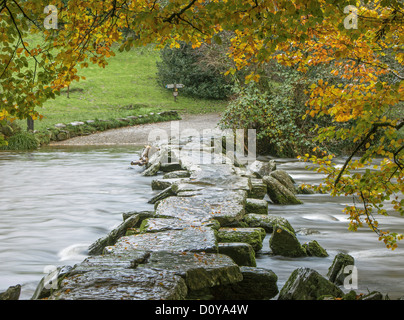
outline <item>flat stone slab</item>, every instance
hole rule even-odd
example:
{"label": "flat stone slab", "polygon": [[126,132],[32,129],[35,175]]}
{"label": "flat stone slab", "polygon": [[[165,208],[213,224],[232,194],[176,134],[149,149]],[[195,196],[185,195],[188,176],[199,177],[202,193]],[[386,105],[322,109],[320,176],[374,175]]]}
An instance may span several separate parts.
{"label": "flat stone slab", "polygon": [[158,300],[162,299],[167,300],[176,300],[185,299],[187,292],[187,288],[184,280],[172,272],[164,270],[155,270],[142,268],[134,269],[128,269],[115,268],[106,270],[94,270],[80,274],[75,275],[62,280],[60,289],[49,297],[48,300]]}
{"label": "flat stone slab", "polygon": [[186,179],[175,178],[169,179],[162,178],[152,179],[151,186],[152,190],[163,190],[171,186],[175,183],[178,183],[182,181],[186,181]]}
{"label": "flat stone slab", "polygon": [[237,283],[243,279],[240,269],[233,261],[230,257],[222,254],[202,253],[185,253],[153,252],[151,255],[146,265],[143,266],[146,268],[151,268],[154,270],[172,270],[176,275],[180,275],[185,281],[189,290],[198,290],[215,286]]}
{"label": "flat stone slab", "polygon": [[190,177],[190,181],[194,180],[200,183],[204,183],[205,185],[209,185],[218,187],[222,187],[229,190],[244,190],[249,191],[251,187],[250,181],[248,177],[242,177],[236,174],[235,168],[227,164],[207,164],[202,166],[201,170],[193,172]]}
{"label": "flat stone slab", "polygon": [[169,300],[184,299],[187,294],[187,288],[184,279],[168,270],[156,270],[137,267],[141,264],[146,263],[151,254],[146,251],[130,251],[123,254],[115,255],[101,255],[89,257],[73,268],[62,278],[58,279],[58,288],[54,289],[47,299],[52,300],[146,300],[165,299]]}
{"label": "flat stone slab", "polygon": [[212,219],[217,219],[223,226],[242,219],[245,213],[243,202],[246,196],[242,191],[236,191],[222,190],[219,188],[212,191],[199,190],[195,196],[175,197],[169,197],[160,201],[156,209],[156,214],[162,216],[168,216],[178,218],[182,220],[206,222]]}
{"label": "flat stone slab", "polygon": [[190,226],[180,230],[172,230],[154,233],[143,233],[121,237],[114,246],[105,247],[104,253],[108,253],[121,254],[128,250],[141,250],[158,251],[181,252],[191,251],[192,252],[217,252],[217,246],[215,234],[213,229],[208,227],[194,227]]}
{"label": "flat stone slab", "polygon": [[151,218],[143,220],[143,221],[139,229],[140,232],[159,232],[171,230],[182,230],[186,228],[191,227],[211,226],[213,224],[210,222],[203,223],[196,221],[192,223],[180,219],[172,218]]}

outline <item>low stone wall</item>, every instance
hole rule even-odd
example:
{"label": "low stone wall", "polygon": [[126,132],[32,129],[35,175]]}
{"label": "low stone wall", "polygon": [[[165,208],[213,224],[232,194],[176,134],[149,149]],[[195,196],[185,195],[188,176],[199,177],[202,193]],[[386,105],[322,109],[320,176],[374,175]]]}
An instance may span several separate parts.
{"label": "low stone wall", "polygon": [[[282,290],[278,290],[276,274],[270,270],[256,267],[255,254],[261,249],[266,233],[271,233],[270,247],[274,254],[290,256],[327,256],[326,252],[317,242],[303,245],[298,242],[293,228],[286,219],[268,214],[268,198],[274,203],[300,204],[297,194],[299,189],[287,173],[276,169],[276,164],[256,162],[247,168],[236,165],[222,153],[213,153],[210,140],[205,141],[186,141],[176,146],[161,146],[151,157],[143,175],[157,175],[151,187],[160,192],[149,201],[155,205],[154,211],[132,212],[124,213],[122,224],[89,246],[89,257],[73,267],[61,267],[53,274],[43,278],[32,299],[75,299],[113,300],[130,299],[139,300],[224,299],[261,300],[272,299],[280,293],[280,299],[317,299],[324,297],[340,298],[344,295],[337,285],[314,271],[305,269],[294,272]],[[313,292],[313,283],[322,283],[319,292]],[[335,274],[342,271],[334,270],[329,274]],[[341,267],[345,263],[333,263]],[[210,159],[202,164],[201,159]],[[298,288],[300,292],[294,292],[293,288]],[[279,186],[275,193],[274,186]]]}
{"label": "low stone wall", "polygon": [[140,115],[135,115],[122,118],[104,120],[102,119],[98,119],[82,121],[78,121],[70,123],[57,123],[54,127],[44,130],[35,132],[35,135],[38,140],[40,145],[45,145],[52,141],[62,141],[79,136],[83,136],[110,129],[118,128],[135,125],[167,121],[180,120],[181,118],[177,112],[178,111],[164,111],[162,112],[152,113]]}

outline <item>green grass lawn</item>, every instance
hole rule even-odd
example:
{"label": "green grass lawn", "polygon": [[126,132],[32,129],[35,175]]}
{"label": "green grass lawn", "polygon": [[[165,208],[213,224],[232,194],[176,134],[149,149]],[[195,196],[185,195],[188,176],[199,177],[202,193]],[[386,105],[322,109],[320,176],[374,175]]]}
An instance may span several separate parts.
{"label": "green grass lawn", "polygon": [[[56,99],[47,101],[38,111],[43,115],[44,119],[35,121],[35,130],[41,130],[52,126],[57,123],[67,123],[75,121],[83,121],[93,119],[107,119],[170,110],[177,110],[180,114],[187,113],[201,113],[220,112],[224,110],[227,104],[225,101],[194,99],[190,97],[181,96],[181,90],[175,103],[171,89],[160,88],[156,79],[157,68],[156,63],[159,59],[159,52],[150,47],[132,49],[128,52],[120,52],[116,50],[116,56],[108,59],[109,65],[104,69],[92,64],[87,68],[79,70],[79,76],[83,76],[87,79],[79,82],[73,82],[70,87],[69,99],[67,95],[67,90],[63,90]],[[26,121],[19,121],[22,127],[26,128]]]}

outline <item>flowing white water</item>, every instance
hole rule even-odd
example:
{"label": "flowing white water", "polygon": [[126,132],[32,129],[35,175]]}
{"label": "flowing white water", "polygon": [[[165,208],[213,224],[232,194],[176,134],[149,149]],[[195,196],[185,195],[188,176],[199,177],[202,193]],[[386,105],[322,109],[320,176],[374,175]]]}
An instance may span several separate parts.
{"label": "flowing white water", "polygon": [[151,178],[140,176],[141,168],[130,166],[130,161],[139,158],[140,149],[131,147],[121,148],[91,148],[82,147],[78,148],[48,148],[28,153],[8,152],[0,152],[0,293],[12,285],[22,284],[22,293],[20,299],[30,299],[40,279],[45,275],[44,270],[50,266],[73,265],[85,259],[87,247],[100,237],[104,236],[122,221],[122,213],[137,210],[150,210],[154,207],[147,203],[153,192],[150,187]]}
{"label": "flowing white water", "polygon": [[[122,212],[154,209],[147,201],[155,194],[150,187],[152,177],[144,177],[140,175],[141,168],[130,166],[130,161],[136,159],[141,151],[132,147],[72,147],[68,148],[46,148],[29,153],[0,152],[0,293],[12,285],[22,284],[21,299],[30,299],[45,270],[50,266],[73,265],[85,259],[87,247],[122,222]],[[278,287],[281,288],[293,270],[299,267],[310,267],[325,275],[337,252],[346,252],[355,257],[358,274],[358,291],[377,290],[389,294],[390,298],[397,298],[404,295],[404,243],[394,252],[385,249],[373,232],[364,229],[354,233],[347,231],[348,224],[342,210],[349,199],[318,195],[301,195],[304,205],[284,206],[270,205],[269,213],[286,217],[296,230],[303,228],[319,232],[297,235],[302,243],[315,239],[327,250],[330,256],[326,258],[287,258],[267,255],[269,236],[265,239],[262,253],[257,256],[258,266],[273,270],[278,276]],[[319,183],[322,177],[305,169],[305,164],[289,159],[278,159],[278,168],[287,170],[298,183]],[[402,217],[383,217],[382,221],[384,225],[399,232],[404,232],[404,221]]]}
{"label": "flowing white water", "polygon": [[[347,217],[342,211],[345,205],[351,203],[350,198],[344,197],[331,197],[330,195],[316,194],[312,195],[299,195],[305,204],[284,206],[269,204],[269,214],[276,214],[286,218],[296,230],[302,229],[306,232],[298,232],[298,239],[302,244],[316,239],[327,251],[330,257],[324,258],[309,257],[303,258],[289,258],[268,255],[264,252],[269,250],[269,234],[264,241],[263,253],[258,255],[257,260],[258,266],[273,270],[278,276],[278,286],[280,290],[294,269],[301,267],[313,268],[325,276],[336,254],[340,252],[348,253],[354,257],[357,270],[358,287],[355,291],[365,293],[376,290],[388,295],[390,299],[396,299],[404,296],[404,243],[399,243],[399,248],[393,251],[386,249],[383,243],[378,241],[378,236],[366,227],[361,228],[356,232],[348,231],[348,222]],[[302,183],[317,184],[321,181],[322,176],[304,168],[308,165],[292,159],[282,159],[276,168],[285,170],[295,179],[298,184]],[[379,216],[378,219],[381,227],[404,234],[404,217],[398,216]],[[307,234],[307,229],[315,232]],[[345,292],[350,291],[341,286]]]}

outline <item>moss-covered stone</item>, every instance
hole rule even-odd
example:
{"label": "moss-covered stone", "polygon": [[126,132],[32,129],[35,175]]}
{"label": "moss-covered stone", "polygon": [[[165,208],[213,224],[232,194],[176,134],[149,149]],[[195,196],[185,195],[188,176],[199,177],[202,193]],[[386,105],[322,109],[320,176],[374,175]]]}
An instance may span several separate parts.
{"label": "moss-covered stone", "polygon": [[303,245],[306,251],[309,256],[324,257],[328,257],[328,254],[326,250],[322,247],[320,245],[316,240],[313,240],[308,243]]}
{"label": "moss-covered stone", "polygon": [[163,190],[171,186],[175,182],[179,180],[177,179],[153,179],[151,183],[151,186],[152,190]]}
{"label": "moss-covered stone", "polygon": [[278,181],[278,180],[271,176],[266,176],[263,178],[263,182],[266,183],[267,187],[267,193],[273,203],[277,204],[302,204],[303,202],[295,196],[295,194]]}
{"label": "moss-covered stone", "polygon": [[344,271],[345,267],[350,265],[354,265],[354,259],[351,255],[343,253],[338,253],[335,257],[332,264],[328,270],[328,271],[327,275],[330,281],[340,285],[344,284],[343,283],[345,278]]}
{"label": "moss-covered stone", "polygon": [[8,288],[5,292],[0,293],[0,301],[3,300],[19,300],[20,295],[21,291],[21,285],[15,285],[17,286],[12,286]]}
{"label": "moss-covered stone", "polygon": [[129,236],[141,233],[141,232],[140,228],[128,228],[125,234],[125,236]]}
{"label": "moss-covered stone", "polygon": [[268,202],[265,200],[256,199],[252,198],[247,198],[246,201],[245,205],[245,209],[246,213],[252,213],[263,214],[267,214],[268,212]]}
{"label": "moss-covered stone", "polygon": [[276,170],[272,172],[269,175],[277,180],[290,191],[294,194],[298,193],[297,192],[295,185],[295,181],[294,180],[286,171],[282,170]]}
{"label": "moss-covered stone", "polygon": [[278,300],[317,300],[327,295],[337,298],[341,298],[344,295],[341,289],[333,283],[322,276],[315,270],[308,268],[299,268],[294,270],[281,290],[279,296]]}
{"label": "moss-covered stone", "polygon": [[262,182],[262,179],[252,179],[250,180],[251,184],[251,189],[249,190],[248,197],[250,198],[259,199],[263,199],[267,193],[267,188],[266,184]]}
{"label": "moss-covered stone", "polygon": [[224,254],[232,258],[235,263],[240,266],[250,266],[255,267],[256,265],[255,252],[251,245],[247,243],[242,243],[236,242],[238,243],[218,243],[218,247],[219,253]]}
{"label": "moss-covered stone", "polygon": [[357,300],[358,298],[358,297],[357,293],[353,290],[350,291],[346,294],[343,296],[343,300]]}
{"label": "moss-covered stone", "polygon": [[59,141],[62,141],[70,138],[70,133],[68,131],[64,130],[60,130],[58,134],[57,135],[56,139]]}
{"label": "moss-covered stone", "polygon": [[170,186],[160,192],[156,195],[151,198],[148,202],[148,203],[153,204],[157,203],[159,201],[171,196],[174,196],[175,194],[176,193],[172,190],[172,186]]}
{"label": "moss-covered stone", "polygon": [[272,233],[274,225],[277,224],[281,225],[287,228],[293,232],[295,232],[288,220],[283,217],[277,216],[276,215],[260,214],[251,213],[245,215],[243,220],[247,223],[248,227],[261,227],[268,233]]}
{"label": "moss-covered stone", "polygon": [[170,163],[161,163],[161,168],[160,166],[161,171],[166,172],[179,171],[183,170],[181,163],[177,162],[174,162]]}
{"label": "moss-covered stone", "polygon": [[274,255],[278,255],[292,257],[301,257],[307,255],[306,251],[300,243],[297,238],[294,232],[288,228],[280,224],[275,224],[271,237],[269,241],[269,245]]}
{"label": "moss-covered stone", "polygon": [[262,247],[263,235],[266,231],[261,228],[222,228],[218,230],[217,236],[218,242],[223,242],[227,243],[232,242],[240,242],[247,243],[251,245],[255,251],[259,251]]}
{"label": "moss-covered stone", "polygon": [[240,269],[231,258],[222,254],[202,253],[177,253],[163,251],[159,252],[152,252],[147,263],[141,267],[159,270],[165,270],[174,272],[185,280],[189,291],[194,290],[199,290],[216,286],[232,284],[242,280],[242,275]]}
{"label": "moss-covered stone", "polygon": [[182,252],[186,251],[199,252],[212,252],[217,253],[217,242],[214,230],[209,227],[191,227],[190,227],[179,230],[170,230],[158,232],[148,232],[119,238],[115,245],[106,247],[105,252],[119,255],[128,251],[137,250],[159,251]]}
{"label": "moss-covered stone", "polygon": [[218,286],[211,289],[211,291],[216,300],[225,300],[229,299],[234,300],[267,300],[271,299],[277,295],[279,291],[277,285],[278,278],[274,272],[268,269],[251,267],[241,267],[240,269],[243,277],[242,281],[233,284],[222,286]]}
{"label": "moss-covered stone", "polygon": [[142,172],[142,175],[145,176],[155,176],[160,169],[161,164],[159,163],[161,162],[157,162],[155,163],[154,163],[149,167]]}

